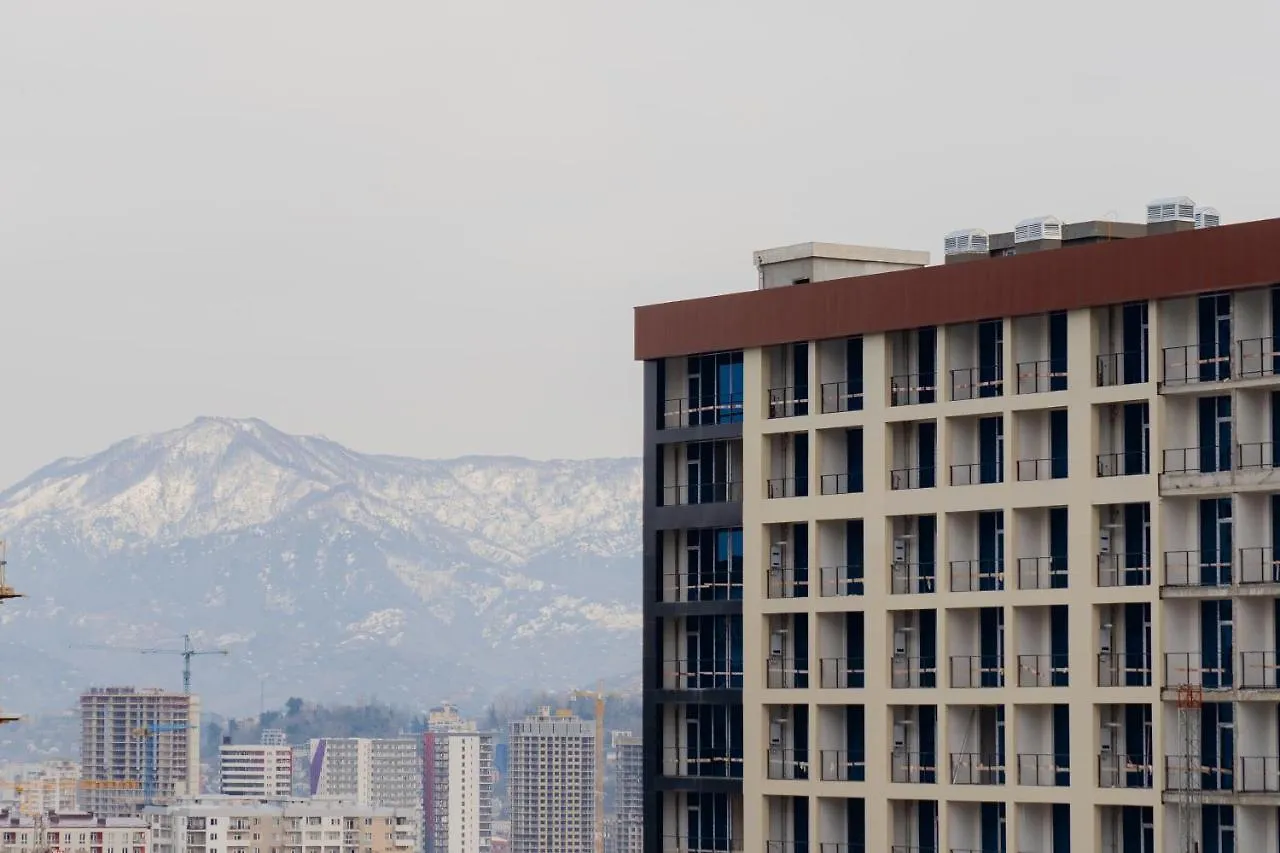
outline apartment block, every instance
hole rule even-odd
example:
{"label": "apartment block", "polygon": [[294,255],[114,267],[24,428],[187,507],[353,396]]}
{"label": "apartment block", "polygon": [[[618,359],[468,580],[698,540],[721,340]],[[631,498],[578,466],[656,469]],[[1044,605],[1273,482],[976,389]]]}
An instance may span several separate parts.
{"label": "apartment block", "polygon": [[[312,739],[310,746],[310,792],[313,796],[349,799],[361,805],[420,810],[423,804],[423,759],[419,740],[413,736],[392,738],[334,738]],[[420,816],[414,825],[420,830],[422,823]]]}
{"label": "apartment block", "polygon": [[428,853],[490,853],[493,831],[494,745],[494,733],[478,731],[474,721],[464,719],[453,706],[447,704],[429,711],[428,730],[423,736],[423,811],[425,848]]}
{"label": "apartment block", "polygon": [[259,744],[237,745],[223,743],[220,747],[220,790],[223,795],[261,799],[292,799],[293,769],[293,752],[291,747]]}
{"label": "apartment block", "polygon": [[758,252],[756,290],[637,308],[635,354],[644,364],[644,850],[683,851],[1028,853],[1273,850],[1280,846],[1280,455],[1280,219],[1221,226],[1215,210],[1170,198],[1149,204],[1146,223],[1025,220],[1010,232],[959,231],[946,237],[944,264],[929,267],[927,253],[814,243]]}
{"label": "apartment block", "polygon": [[79,764],[69,761],[46,761],[42,762],[0,765],[0,802],[12,804],[15,812],[27,815],[51,813],[76,813],[80,774]]}
{"label": "apartment block", "polygon": [[98,817],[84,812],[66,811],[53,811],[35,814],[23,814],[0,808],[0,853],[147,853],[151,848],[151,835],[148,825],[138,817]]}
{"label": "apartment block", "polygon": [[609,853],[644,853],[643,841],[644,819],[644,792],[645,788],[643,743],[641,738],[627,732],[614,732],[612,736],[611,753],[614,790],[613,811],[610,818],[606,849]]}
{"label": "apartment block", "polygon": [[203,796],[145,809],[142,815],[152,830],[155,853],[343,853],[417,853],[419,835],[416,809],[377,808],[338,798],[314,798],[264,802],[260,800],[222,796]]}
{"label": "apartment block", "polygon": [[535,715],[511,722],[509,734],[508,793],[510,804],[510,850],[514,853],[589,853],[593,850],[595,813],[594,790],[596,767],[594,722],[580,719],[567,711],[552,713],[549,708],[543,708]]}
{"label": "apartment block", "polygon": [[200,701],[195,695],[131,687],[92,688],[80,697],[82,739],[80,804],[83,809],[98,816],[132,815],[148,797],[155,804],[200,792],[200,757],[198,732]]}

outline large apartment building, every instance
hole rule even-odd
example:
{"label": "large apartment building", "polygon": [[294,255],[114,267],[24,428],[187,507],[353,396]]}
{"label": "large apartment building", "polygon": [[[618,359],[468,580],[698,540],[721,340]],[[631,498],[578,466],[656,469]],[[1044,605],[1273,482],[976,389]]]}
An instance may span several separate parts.
{"label": "large apartment building", "polygon": [[99,816],[132,815],[149,796],[152,803],[164,803],[178,797],[200,793],[200,756],[198,732],[200,704],[196,695],[132,687],[93,688],[80,696],[81,730],[80,804],[85,810]]}
{"label": "large apartment building", "polygon": [[490,853],[493,828],[494,733],[478,731],[475,722],[463,719],[455,707],[447,704],[431,710],[428,720],[428,731],[423,734],[423,821],[426,853]]}
{"label": "large apartment building", "polygon": [[220,747],[219,789],[222,794],[229,796],[273,800],[292,799],[293,777],[293,749],[287,745],[243,744],[237,745],[224,742]]}
{"label": "large apartment building", "polygon": [[596,767],[594,722],[575,717],[567,711],[555,713],[544,707],[537,714],[509,723],[508,785],[511,853],[592,853],[595,834],[595,811],[594,788]]}
{"label": "large apartment building", "polygon": [[0,809],[0,853],[148,853],[151,848],[151,833],[147,824],[138,817],[99,817],[89,813],[54,810],[32,814]]}
{"label": "large apartment building", "polygon": [[[313,739],[310,744],[309,786],[311,795],[322,797],[341,797],[365,806],[411,809],[420,812],[423,806],[423,758],[419,740],[415,737],[390,738],[329,738]],[[415,831],[422,829],[420,817],[415,823]]]}
{"label": "large apartment building", "polygon": [[643,762],[643,740],[629,732],[613,732],[611,744],[613,783],[613,810],[610,816],[606,849],[607,853],[643,853],[644,805],[645,780]]}
{"label": "large apartment building", "polygon": [[644,364],[644,623],[646,851],[1016,851],[1026,853],[1274,850],[1280,843],[1280,472],[1280,219],[1217,227],[1217,213],[1174,198],[1149,205],[1147,223],[1026,221],[1009,233],[957,232],[946,238],[946,264],[928,267],[925,253],[810,243],[757,253],[757,290],[637,308],[635,354]]}

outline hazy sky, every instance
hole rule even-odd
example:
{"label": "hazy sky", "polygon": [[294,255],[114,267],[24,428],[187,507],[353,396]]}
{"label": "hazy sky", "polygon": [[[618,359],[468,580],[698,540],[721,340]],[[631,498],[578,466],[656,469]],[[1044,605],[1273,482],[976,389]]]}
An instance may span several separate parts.
{"label": "hazy sky", "polygon": [[1280,6],[1275,0],[919,3],[505,0],[501,2],[213,0],[2,0],[0,19],[0,353],[3,359],[0,483],[8,483],[58,456],[85,454],[132,433],[175,427],[200,414],[259,416],[288,431],[324,434],[362,450],[438,457],[473,452],[550,456],[619,455],[639,452],[639,368],[630,361],[632,305],[753,287],[752,250],[811,239],[928,249],[939,259],[942,233],[956,227],[1008,228],[1025,216],[1138,219],[1148,198],[1187,194],[1236,221],[1280,215],[1276,104]]}

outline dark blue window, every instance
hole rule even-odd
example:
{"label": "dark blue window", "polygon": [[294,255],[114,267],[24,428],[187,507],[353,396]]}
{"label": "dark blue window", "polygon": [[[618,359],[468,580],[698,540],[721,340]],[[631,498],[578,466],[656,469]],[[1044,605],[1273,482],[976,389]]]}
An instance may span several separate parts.
{"label": "dark blue window", "polygon": [[984,484],[1003,482],[1003,416],[979,418],[979,481]]}
{"label": "dark blue window", "polygon": [[918,423],[917,428],[919,471],[919,488],[933,488],[936,484],[936,423],[932,421]]}
{"label": "dark blue window", "polygon": [[1201,500],[1199,505],[1200,515],[1200,584],[1207,586],[1225,586],[1231,584],[1232,554],[1232,507],[1230,498],[1212,498]]}
{"label": "dark blue window", "polygon": [[1122,355],[1122,384],[1144,383],[1148,381],[1148,303],[1129,303],[1122,307],[1122,335],[1124,351]]}
{"label": "dark blue window", "polygon": [[1069,641],[1068,605],[1051,605],[1050,610],[1050,631],[1051,685],[1055,687],[1068,687]]}
{"label": "dark blue window", "polygon": [[977,397],[991,397],[1000,396],[1002,392],[1003,320],[989,320],[978,323],[978,352],[979,358],[978,373],[979,387]]}
{"label": "dark blue window", "polygon": [[1068,477],[1068,412],[1064,409],[1049,411],[1050,441],[1050,459],[1051,477],[1055,479]]}
{"label": "dark blue window", "polygon": [[793,379],[793,392],[791,397],[794,401],[794,415],[799,416],[808,415],[808,406],[809,392],[808,385],[809,347],[808,343],[797,343],[793,345],[792,357]]}
{"label": "dark blue window", "polygon": [[980,685],[985,688],[999,687],[1002,683],[1003,660],[1001,650],[1003,642],[1004,614],[1003,608],[981,608],[979,615],[980,643]]}
{"label": "dark blue window", "polygon": [[796,497],[808,496],[809,438],[808,432],[793,434],[795,492]]}
{"label": "dark blue window", "polygon": [[846,521],[845,529],[846,539],[845,557],[846,573],[849,583],[843,594],[863,594],[863,582],[865,574],[865,527],[863,519],[851,519]]}
{"label": "dark blue window", "polygon": [[850,781],[864,781],[866,753],[865,744],[865,706],[857,705],[846,706],[846,745],[848,756]]}
{"label": "dark blue window", "polygon": [[1004,802],[980,802],[981,850],[993,853],[1005,853],[1005,826],[1006,818]]}
{"label": "dark blue window", "polygon": [[1200,666],[1203,687],[1209,689],[1228,688],[1234,684],[1233,673],[1233,634],[1232,603],[1228,598],[1200,601],[1201,613],[1201,655]]}
{"label": "dark blue window", "polygon": [[743,589],[743,541],[741,528],[725,528],[721,529],[691,529],[686,534],[686,550],[688,570],[688,600],[741,600]]}
{"label": "dark blue window", "polygon": [[1222,381],[1230,378],[1230,361],[1232,341],[1231,314],[1231,298],[1229,293],[1203,294],[1198,298],[1198,316],[1199,336],[1198,345],[1199,367],[1198,373],[1200,381]]}
{"label": "dark blue window", "polygon": [[1050,375],[1049,386],[1050,391],[1067,390],[1067,312],[1055,312],[1048,315],[1049,359],[1049,371]]}
{"label": "dark blue window", "polygon": [[1048,510],[1050,558],[1050,589],[1065,589],[1068,585],[1068,509],[1064,507],[1053,507]]}
{"label": "dark blue window", "polygon": [[1053,748],[1055,772],[1054,786],[1069,786],[1070,772],[1070,722],[1069,705],[1056,703],[1053,707]]}
{"label": "dark blue window", "polygon": [[863,339],[859,337],[849,338],[846,344],[846,353],[847,387],[843,409],[850,411],[861,411],[863,407]]}
{"label": "dark blue window", "polygon": [[1123,416],[1123,461],[1122,470],[1125,475],[1144,474],[1148,471],[1147,461],[1149,457],[1148,405],[1145,401],[1138,403],[1127,403],[1122,406]]}
{"label": "dark blue window", "polygon": [[860,427],[846,430],[847,490],[852,493],[861,493],[864,489],[864,454],[863,431]]}
{"label": "dark blue window", "polygon": [[865,686],[865,623],[863,611],[848,611],[845,615],[845,655],[847,662],[847,686],[851,688],[861,688]]}
{"label": "dark blue window", "polygon": [[1125,647],[1123,656],[1125,673],[1125,686],[1150,686],[1152,677],[1150,604],[1145,602],[1131,602],[1123,604],[1124,616]]}
{"label": "dark blue window", "polygon": [[[918,714],[920,730],[919,742],[920,754],[920,782],[926,784],[936,783],[937,706],[927,705],[918,707]],[[920,821],[919,826],[920,831],[919,838],[922,849],[936,849],[936,837],[937,803],[932,801],[922,801],[918,803]]]}
{"label": "dark blue window", "polygon": [[1233,704],[1206,702],[1201,706],[1201,785],[1204,790],[1233,790],[1234,785],[1233,772],[1235,754],[1234,743],[1234,723]]}
{"label": "dark blue window", "polygon": [[935,592],[937,524],[936,516],[929,515],[917,517],[918,551],[920,584],[919,593],[928,594]]}
{"label": "dark blue window", "polygon": [[1151,545],[1150,536],[1150,505],[1146,503],[1124,504],[1123,523],[1125,550],[1123,556],[1125,570],[1124,585],[1144,585],[1149,583]]}
{"label": "dark blue window", "polygon": [[690,425],[704,425],[741,422],[743,417],[744,383],[743,378],[743,355],[740,351],[689,357],[687,362],[689,394]]}
{"label": "dark blue window", "polygon": [[1056,803],[1052,805],[1051,818],[1051,846],[1050,853],[1070,853],[1071,828],[1070,823],[1070,805],[1063,803]]}
{"label": "dark blue window", "polygon": [[978,590],[983,591],[991,591],[1003,588],[1004,554],[1004,537],[1003,510],[978,512]]}
{"label": "dark blue window", "polygon": [[1202,397],[1199,401],[1199,470],[1206,473],[1229,471],[1232,467],[1232,451],[1231,396]]}
{"label": "dark blue window", "polygon": [[808,587],[809,527],[807,523],[794,523],[792,527],[793,550],[794,554],[793,577],[794,597],[807,597]]}
{"label": "dark blue window", "polygon": [[935,688],[937,663],[936,657],[937,637],[937,610],[930,609],[920,611],[920,673],[919,686],[923,688]]}
{"label": "dark blue window", "polygon": [[1121,853],[1154,853],[1153,807],[1148,806],[1121,806],[1121,821],[1123,845]]}
{"label": "dark blue window", "polygon": [[1202,839],[1202,853],[1235,853],[1235,830],[1233,805],[1212,805],[1206,804],[1201,807]]}

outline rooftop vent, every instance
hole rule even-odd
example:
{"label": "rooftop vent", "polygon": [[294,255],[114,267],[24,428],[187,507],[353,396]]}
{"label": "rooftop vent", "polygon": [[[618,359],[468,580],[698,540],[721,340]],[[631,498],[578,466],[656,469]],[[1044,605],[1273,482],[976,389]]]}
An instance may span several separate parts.
{"label": "rooftop vent", "polygon": [[965,229],[948,233],[944,239],[944,255],[949,256],[963,254],[979,254],[986,255],[989,251],[989,240],[988,233],[981,229]]}
{"label": "rooftop vent", "polygon": [[1194,201],[1186,196],[1182,197],[1159,199],[1150,202],[1147,207],[1147,224],[1166,222],[1195,222],[1195,209]]}
{"label": "rooftop vent", "polygon": [[1055,216],[1042,216],[1021,221],[1014,227],[1014,244],[1044,240],[1062,240],[1062,221]]}
{"label": "rooftop vent", "polygon": [[1216,227],[1220,226],[1220,215],[1216,208],[1205,206],[1195,208],[1194,220],[1196,229]]}

